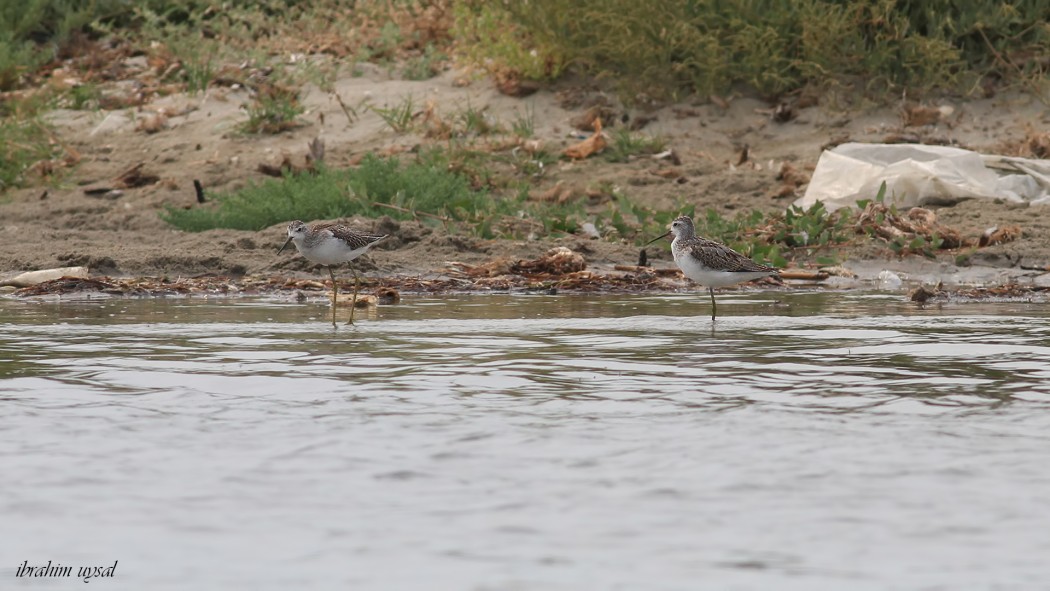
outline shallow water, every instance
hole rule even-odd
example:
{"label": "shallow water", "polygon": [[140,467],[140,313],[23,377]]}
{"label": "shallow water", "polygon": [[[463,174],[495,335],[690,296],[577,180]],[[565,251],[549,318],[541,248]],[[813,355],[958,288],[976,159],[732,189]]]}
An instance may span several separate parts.
{"label": "shallow water", "polygon": [[331,329],[323,301],[298,304],[272,300],[204,300],[0,301],[0,588],[69,588],[79,581],[15,579],[19,564],[108,565],[119,559],[114,578],[91,582],[106,589],[357,589],[500,590],[661,589],[1045,589],[1050,576],[1050,314],[1043,303],[960,304],[922,309],[896,295],[849,293],[725,293],[713,328],[703,296],[493,296],[413,298],[365,316],[354,328]]}

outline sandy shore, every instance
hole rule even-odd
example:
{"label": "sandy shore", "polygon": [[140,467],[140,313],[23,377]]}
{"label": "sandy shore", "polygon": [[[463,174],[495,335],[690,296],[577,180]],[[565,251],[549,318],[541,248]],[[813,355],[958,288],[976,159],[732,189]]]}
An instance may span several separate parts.
{"label": "sandy shore", "polygon": [[[48,115],[61,141],[80,156],[80,163],[55,186],[36,186],[10,191],[0,199],[0,277],[27,270],[83,265],[95,276],[175,278],[214,275],[236,279],[249,276],[319,277],[312,266],[294,253],[276,254],[285,237],[282,223],[258,232],[223,230],[189,233],[172,228],[157,216],[165,205],[197,207],[192,179],[200,179],[207,191],[229,191],[264,178],[257,170],[261,163],[277,164],[286,155],[299,162],[311,138],[323,138],[330,166],[347,166],[364,153],[405,151],[428,141],[419,135],[394,133],[375,113],[365,110],[351,125],[333,95],[310,87],[304,94],[304,125],[279,135],[248,137],[236,131],[247,96],[242,89],[214,88],[203,94],[165,96],[135,111],[55,111]],[[1050,124],[1050,109],[1033,98],[1018,94],[977,101],[940,101],[952,109],[952,117],[930,126],[905,128],[897,108],[862,108],[823,104],[803,109],[788,123],[773,122],[767,103],[735,97],[726,104],[675,104],[651,112],[609,107],[618,119],[650,118],[641,132],[664,138],[682,161],[670,175],[666,163],[645,158],[617,165],[598,158],[559,162],[535,186],[538,195],[560,182],[581,190],[601,180],[622,187],[634,200],[667,209],[679,199],[731,215],[742,210],[782,211],[805,189],[786,190],[777,176],[784,162],[810,172],[824,147],[846,141],[879,142],[904,134],[925,141],[946,142],[989,154],[1015,149],[1032,127]],[[961,253],[947,250],[933,260],[915,256],[899,258],[886,246],[864,238],[830,252],[858,278],[838,282],[842,287],[871,285],[887,269],[908,281],[968,285],[1013,282],[1041,284],[1050,262],[1050,220],[1039,206],[1026,207],[989,200],[972,200],[934,210],[940,221],[971,237],[998,225],[1017,224],[1024,230],[1020,240]],[[615,265],[637,264],[639,247],[580,236],[530,240],[482,240],[417,223],[378,219],[353,219],[347,221],[365,230],[381,229],[394,235],[357,266],[373,279],[388,277],[440,279],[459,263],[470,265],[536,259],[558,245],[584,256],[588,270],[604,275],[615,272]],[[427,81],[392,80],[377,69],[366,69],[364,76],[338,79],[334,91],[348,104],[394,104],[410,94],[419,105],[429,101],[447,113],[469,104],[506,123],[527,108],[534,113],[536,138],[554,151],[579,141],[570,124],[599,93],[573,87],[541,91],[525,99],[502,96],[484,79],[462,86],[455,71]],[[110,193],[87,194],[84,189],[112,185],[121,173],[138,164],[158,182]],[[154,134],[138,130],[136,120],[160,109],[167,113],[167,128]],[[672,266],[666,245],[648,247],[649,258],[659,269]],[[738,164],[745,145],[749,162]]]}

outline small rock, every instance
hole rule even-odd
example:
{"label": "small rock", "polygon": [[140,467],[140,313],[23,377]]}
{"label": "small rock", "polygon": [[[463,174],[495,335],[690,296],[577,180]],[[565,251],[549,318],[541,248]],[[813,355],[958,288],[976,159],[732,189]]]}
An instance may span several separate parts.
{"label": "small rock", "polygon": [[381,305],[390,305],[399,303],[400,299],[400,293],[395,289],[387,287],[388,288],[381,288],[376,292],[377,303]]}

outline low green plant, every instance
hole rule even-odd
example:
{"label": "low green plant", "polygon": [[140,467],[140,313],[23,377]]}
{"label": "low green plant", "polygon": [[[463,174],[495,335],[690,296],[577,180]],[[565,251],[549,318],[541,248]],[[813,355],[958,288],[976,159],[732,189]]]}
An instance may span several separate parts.
{"label": "low green plant", "polygon": [[557,204],[539,203],[528,200],[528,186],[524,185],[507,197],[496,197],[486,190],[474,189],[467,177],[449,168],[445,156],[433,152],[407,163],[395,158],[365,157],[357,169],[335,170],[321,168],[316,174],[292,175],[251,185],[237,192],[213,195],[213,204],[189,209],[170,206],[161,214],[163,219],[179,229],[195,232],[218,228],[257,230],[294,219],[330,219],[359,215],[370,217],[386,215],[402,220],[415,219],[424,223],[450,225],[483,238],[519,237],[541,228],[548,233],[574,233],[587,216],[580,203]]}
{"label": "low green plant", "polygon": [[93,110],[99,108],[99,101],[102,95],[101,90],[95,83],[85,83],[70,88],[66,94],[68,104],[68,108],[75,110]]}
{"label": "low green plant", "polygon": [[77,37],[83,34],[93,22],[118,14],[126,9],[126,3],[121,0],[95,0],[88,2],[65,0],[25,0],[0,2],[0,92],[20,86],[35,69],[60,55],[76,42]]}
{"label": "low green plant", "polygon": [[[665,232],[675,217],[685,215],[692,217],[698,235],[725,244],[758,262],[783,267],[794,250],[804,250],[808,253],[822,248],[844,243],[852,239],[851,213],[847,210],[830,214],[819,203],[805,210],[792,206],[787,211],[767,214],[754,210],[729,216],[710,208],[698,215],[694,206],[680,201],[670,210],[656,210],[637,203],[620,193],[615,193],[607,218],[601,219],[602,223],[613,228],[618,236],[640,245]],[[825,265],[833,263],[833,257],[823,257]]]}
{"label": "low green plant", "polygon": [[264,133],[275,134],[293,128],[298,125],[295,119],[305,111],[298,98],[298,92],[288,87],[277,84],[264,84],[259,87],[246,107],[248,120],[242,128],[249,133]]}
{"label": "low green plant", "polygon": [[456,117],[457,122],[461,124],[461,128],[464,134],[482,136],[500,132],[502,129],[498,123],[492,120],[487,114],[485,108],[479,109],[475,107],[468,101],[466,106]]}
{"label": "low green plant", "polygon": [[875,196],[871,199],[858,199],[855,203],[856,207],[859,212],[863,212],[867,207],[872,202],[881,204],[885,202],[887,191],[887,184],[884,180],[880,185],[880,186]]}
{"label": "low green plant", "polygon": [[187,92],[194,94],[206,91],[216,74],[215,67],[213,63],[213,53],[205,49],[204,51],[190,55],[182,62],[183,68],[183,74]]}
{"label": "low green plant", "polygon": [[511,124],[511,130],[514,135],[522,139],[529,139],[535,136],[535,106],[532,102],[526,104],[522,112],[515,109],[515,117]]}
{"label": "low green plant", "polygon": [[640,245],[666,232],[671,222],[680,215],[695,216],[695,205],[686,203],[679,199],[673,208],[666,210],[659,210],[640,203],[631,198],[615,187],[604,188],[613,197],[609,204],[608,217],[602,216],[598,217],[598,225],[611,227],[616,233],[612,236]]}
{"label": "low green plant", "polygon": [[806,209],[793,205],[789,206],[781,218],[776,219],[781,222],[777,224],[770,240],[793,248],[806,247],[820,247],[849,241],[852,233],[850,211],[845,208],[834,214],[828,212],[822,202],[818,201]]}
{"label": "low green plant", "polygon": [[404,133],[408,131],[412,128],[415,117],[415,105],[412,95],[406,95],[400,102],[391,107],[383,107],[369,106],[369,109],[381,117],[391,129],[398,133]]}
{"label": "low green plant", "polygon": [[295,219],[327,219],[357,215],[375,217],[386,215],[401,219],[409,219],[420,215],[444,217],[450,220],[471,220],[476,213],[486,209],[491,200],[486,193],[472,190],[465,178],[448,170],[417,161],[403,164],[396,158],[381,158],[369,155],[356,169],[335,170],[323,168],[315,174],[290,175],[278,180],[268,180],[233,193],[214,195],[215,205],[190,209],[170,207],[162,214],[164,220],[185,231],[201,231],[216,228],[259,230],[280,222]]}
{"label": "low green plant", "polygon": [[[12,89],[19,86],[24,75],[39,66],[46,59],[36,51],[33,43],[26,39],[21,38],[12,30],[0,21],[0,91]],[[8,6],[14,6],[14,2]]]}
{"label": "low green plant", "polygon": [[388,20],[384,24],[380,30],[378,36],[369,43],[369,59],[373,61],[386,62],[394,57],[398,48],[403,41],[401,31],[397,24],[392,21]]}
{"label": "low green plant", "polygon": [[340,62],[326,59],[309,59],[302,64],[300,68],[299,78],[304,81],[315,85],[323,92],[331,94],[335,94],[335,83],[338,78],[341,67]]}
{"label": "low green plant", "polygon": [[732,0],[724,2],[667,2],[655,11],[650,4],[631,0],[538,0],[497,3],[467,0],[457,3],[455,32],[461,54],[497,74],[508,69],[539,80],[570,63],[591,76],[615,81],[625,101],[675,97],[687,93],[705,96],[745,85],[766,96],[777,96],[807,85],[860,84],[870,91],[941,88],[966,88],[987,77],[1045,83],[1046,62],[1033,57],[1050,52],[1050,32],[1046,29],[1047,7],[1045,2],[874,0],[807,0],[785,3]]}
{"label": "low green plant", "polygon": [[545,150],[540,150],[533,152],[517,147],[506,154],[493,156],[496,162],[504,162],[510,164],[515,173],[521,176],[531,178],[540,178],[545,176],[550,167],[558,161],[558,156]]}
{"label": "low green plant", "polygon": [[[483,68],[498,77],[518,77],[531,80],[553,80],[559,77],[569,62],[560,52],[554,43],[547,42],[539,36],[545,32],[515,20],[514,15],[506,9],[506,5],[482,0],[461,0],[453,4],[454,23],[451,35],[457,40],[457,51],[460,58]],[[568,27],[565,21],[561,27]]]}
{"label": "low green plant", "polygon": [[640,134],[633,133],[626,128],[620,127],[611,132],[609,142],[602,155],[607,161],[616,163],[625,162],[639,155],[657,154],[666,147],[666,141],[660,138],[651,137]]}
{"label": "low green plant", "polygon": [[433,43],[428,43],[424,48],[420,55],[408,58],[404,63],[402,74],[407,80],[426,80],[431,78],[441,71],[442,64],[448,60],[448,56],[436,48]]}
{"label": "low green plant", "polygon": [[892,251],[900,256],[911,254],[918,254],[931,259],[936,258],[936,253],[942,246],[943,242],[942,238],[935,233],[929,238],[920,235],[904,236],[898,236],[889,242],[889,246]]}
{"label": "low green plant", "polygon": [[34,163],[55,158],[61,153],[61,149],[53,140],[53,136],[48,126],[38,117],[19,118],[15,117],[0,118],[0,191],[24,184],[25,174]]}

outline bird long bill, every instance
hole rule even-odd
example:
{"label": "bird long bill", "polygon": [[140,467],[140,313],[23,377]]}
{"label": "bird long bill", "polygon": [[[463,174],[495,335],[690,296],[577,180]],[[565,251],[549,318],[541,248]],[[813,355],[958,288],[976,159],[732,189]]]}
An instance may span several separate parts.
{"label": "bird long bill", "polygon": [[279,249],[277,254],[280,254],[292,241],[292,237],[289,237],[288,239],[280,249]]}
{"label": "bird long bill", "polygon": [[669,231],[648,242],[644,245],[646,246],[664,238],[671,234],[671,232]]}

